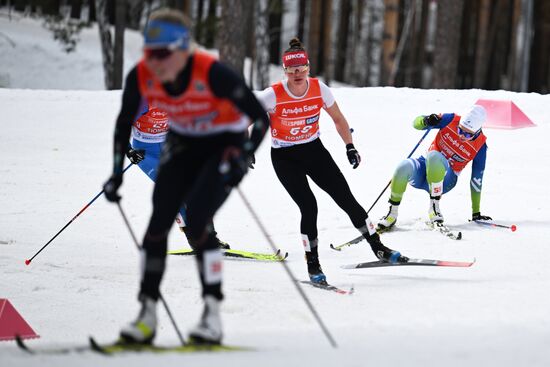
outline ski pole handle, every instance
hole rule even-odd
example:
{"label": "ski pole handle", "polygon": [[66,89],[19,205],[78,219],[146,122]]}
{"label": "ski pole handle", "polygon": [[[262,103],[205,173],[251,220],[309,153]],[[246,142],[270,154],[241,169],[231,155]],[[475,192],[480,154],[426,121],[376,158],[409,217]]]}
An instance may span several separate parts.
{"label": "ski pole handle", "polygon": [[474,222],[481,225],[484,225],[492,227],[504,228],[509,229],[513,232],[514,232],[517,230],[517,226],[513,224],[509,226],[495,223],[486,222],[482,221],[471,220],[469,221]]}

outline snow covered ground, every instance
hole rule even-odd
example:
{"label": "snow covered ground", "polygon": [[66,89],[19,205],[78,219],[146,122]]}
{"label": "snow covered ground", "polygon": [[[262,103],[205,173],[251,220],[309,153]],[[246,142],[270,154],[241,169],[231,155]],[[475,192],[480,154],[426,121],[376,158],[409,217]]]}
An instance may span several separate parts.
{"label": "snow covered ground", "polygon": [[[424,228],[429,199],[425,193],[409,188],[401,207],[397,231],[383,235],[383,242],[409,256],[455,260],[477,259],[475,266],[466,269],[410,267],[344,271],[339,265],[375,259],[365,242],[338,253],[329,249],[329,243],[340,243],[358,235],[346,216],[325,194],[312,185],[319,203],[319,230],[321,262],[330,282],[343,287],[354,285],[356,294],[343,296],[312,288],[304,289],[340,346],[332,349],[279,263],[225,260],[225,300],[222,310],[227,343],[253,347],[253,352],[177,355],[132,355],[109,358],[90,353],[61,356],[30,356],[18,350],[13,342],[0,342],[0,366],[148,366],[152,364],[206,366],[366,366],[546,366],[550,364],[547,348],[550,341],[550,269],[547,264],[550,197],[547,193],[550,125],[548,117],[549,96],[506,92],[402,89],[390,88],[335,88],[337,102],[355,130],[354,140],[364,160],[356,171],[347,164],[344,147],[326,113],[321,117],[322,139],[341,168],[358,200],[368,209],[386,183],[397,163],[409,153],[422,135],[411,127],[412,118],[421,113],[463,111],[479,98],[511,99],[539,126],[511,131],[486,129],[489,148],[481,211],[501,223],[518,225],[517,233],[467,223],[470,216],[469,167],[462,173],[456,188],[442,199],[441,208],[448,224],[463,231],[463,241],[451,241]],[[100,191],[110,172],[113,126],[120,102],[120,92],[60,90],[0,89],[1,126],[0,148],[0,298],[8,298],[42,338],[27,342],[35,348],[84,344],[89,334],[104,342],[116,338],[119,327],[137,314],[138,255],[116,207],[100,197],[28,266],[23,264]],[[299,279],[307,277],[301,246],[298,210],[279,183],[271,166],[267,138],[257,155],[256,167],[241,185],[278,247],[289,252],[288,265]],[[197,321],[202,308],[194,259],[171,256],[161,289],[184,333]],[[240,198],[234,193],[215,218],[220,237],[239,249],[268,253],[269,247]],[[122,204],[141,239],[151,211],[151,183],[135,166],[125,176]],[[72,79],[76,89],[101,89],[100,66],[78,74],[71,62],[66,71],[46,84],[16,86],[20,88],[66,88],[55,80]],[[162,307],[157,342],[161,344],[177,344],[177,338]],[[23,67],[12,61],[8,69],[2,50],[1,74],[24,75]],[[173,229],[169,242],[171,250],[187,246],[184,235]],[[370,214],[374,220],[387,211],[387,193]],[[436,134],[432,132],[414,156],[423,152]],[[82,86],[82,79],[99,80],[97,86]],[[18,33],[9,35],[22,48],[24,43]],[[5,33],[6,19],[0,18],[0,32]],[[48,55],[55,53],[56,44],[46,47]],[[45,77],[51,74],[45,63]]]}

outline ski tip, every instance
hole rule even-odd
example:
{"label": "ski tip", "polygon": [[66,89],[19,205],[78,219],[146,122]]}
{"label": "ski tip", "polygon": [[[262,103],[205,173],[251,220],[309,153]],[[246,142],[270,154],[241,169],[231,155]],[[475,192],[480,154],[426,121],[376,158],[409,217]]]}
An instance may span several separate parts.
{"label": "ski tip", "polygon": [[341,251],[341,249],[336,247],[332,244],[330,244],[330,248],[336,251]]}
{"label": "ski tip", "polygon": [[22,349],[28,351],[28,349],[23,340],[19,334],[16,334],[15,337],[16,344]]}
{"label": "ski tip", "polygon": [[356,268],[356,264],[344,264],[346,265],[341,265],[340,268],[345,269],[352,269]]}

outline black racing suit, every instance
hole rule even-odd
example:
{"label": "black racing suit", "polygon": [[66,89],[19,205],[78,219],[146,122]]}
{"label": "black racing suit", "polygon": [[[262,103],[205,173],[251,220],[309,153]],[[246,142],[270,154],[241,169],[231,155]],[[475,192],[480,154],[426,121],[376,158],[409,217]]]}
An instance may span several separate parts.
{"label": "black racing suit", "polygon": [[354,197],[344,176],[319,138],[311,142],[280,148],[271,148],[272,163],[278,178],[301,211],[301,233],[307,235],[310,241],[316,240],[318,236],[317,223],[318,208],[316,200],[307,180],[307,175],[323,190],[328,193],[340,208],[344,210],[351,220],[354,226],[359,229],[365,226],[367,213]]}
{"label": "black racing suit", "polygon": [[[221,279],[208,279],[206,265],[206,252],[216,250],[218,245],[210,225],[213,216],[228,196],[230,191],[226,175],[220,172],[220,166],[222,155],[228,147],[234,147],[252,154],[258,147],[269,125],[269,121],[265,111],[241,78],[227,67],[218,62],[213,62],[208,75],[209,86],[216,97],[228,99],[255,123],[249,140],[244,133],[235,133],[227,132],[201,137],[184,136],[170,130],[165,141],[159,164],[158,174],[153,194],[153,212],[143,242],[145,257],[140,293],[154,299],[159,298],[159,288],[165,267],[168,234],[179,208],[184,204],[187,209],[189,235],[196,244],[197,259],[204,295],[209,294],[222,300]],[[143,102],[138,86],[137,67],[127,75],[123,96],[122,106],[117,120],[115,134],[115,172],[120,172],[125,148],[128,144],[132,124],[140,110],[139,105]],[[184,93],[191,81],[191,72],[194,60],[192,55],[185,68],[180,72],[175,83],[162,84],[167,93],[173,96],[178,96]]]}

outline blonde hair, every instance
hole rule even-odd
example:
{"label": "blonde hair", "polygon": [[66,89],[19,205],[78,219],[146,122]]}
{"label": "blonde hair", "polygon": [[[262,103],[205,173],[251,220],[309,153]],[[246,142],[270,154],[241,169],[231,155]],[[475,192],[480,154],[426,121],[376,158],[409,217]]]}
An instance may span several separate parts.
{"label": "blonde hair", "polygon": [[149,18],[150,21],[155,20],[163,21],[183,26],[190,30],[192,29],[192,24],[190,19],[182,12],[178,10],[170,8],[161,8],[152,12]]}
{"label": "blonde hair", "polygon": [[189,52],[194,52],[198,47],[197,43],[194,41],[192,29],[192,23],[189,17],[178,9],[166,8],[160,8],[152,12],[149,17],[149,21],[153,21],[155,20],[162,21],[186,27],[190,35]]}

